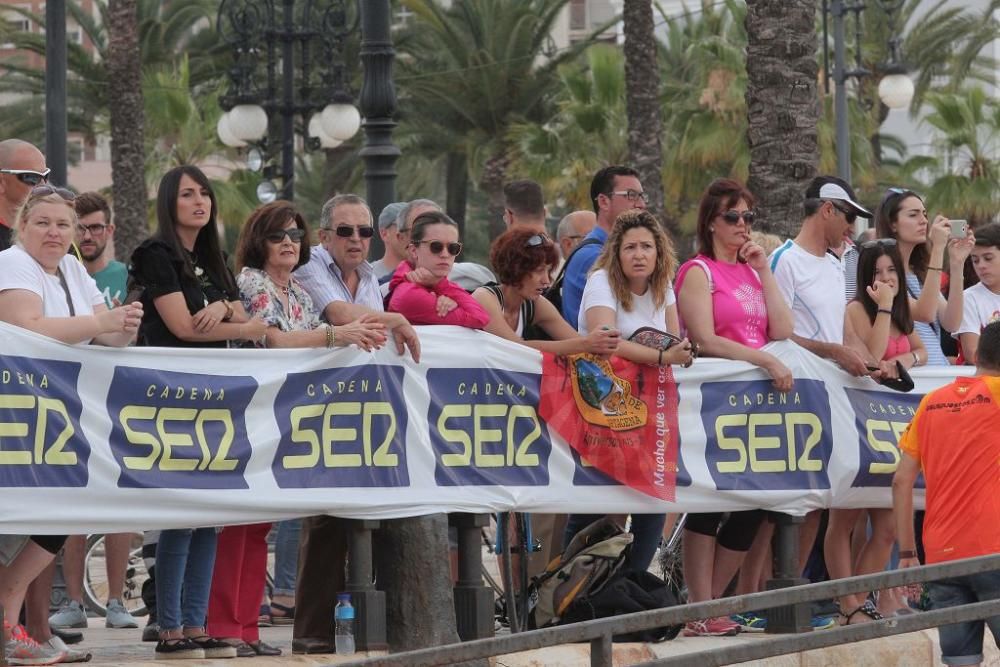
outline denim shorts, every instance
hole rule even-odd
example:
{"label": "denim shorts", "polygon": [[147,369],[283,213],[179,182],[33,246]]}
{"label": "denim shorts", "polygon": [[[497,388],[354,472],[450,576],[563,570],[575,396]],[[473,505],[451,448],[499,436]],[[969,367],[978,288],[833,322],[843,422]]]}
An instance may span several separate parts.
{"label": "denim shorts", "polygon": [[[983,660],[984,623],[988,625],[998,645],[1000,645],[1000,616],[994,616],[986,619],[948,625],[938,627],[943,664],[956,666],[975,665]],[[927,583],[933,609],[940,609],[1000,598],[1000,571],[944,579]]]}

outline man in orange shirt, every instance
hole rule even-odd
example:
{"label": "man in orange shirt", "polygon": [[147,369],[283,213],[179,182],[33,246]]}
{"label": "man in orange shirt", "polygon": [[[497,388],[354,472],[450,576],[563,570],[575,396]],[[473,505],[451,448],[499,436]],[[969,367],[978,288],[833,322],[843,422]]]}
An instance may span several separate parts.
{"label": "man in orange shirt", "polygon": [[[1000,439],[996,435],[1000,422],[1000,321],[984,327],[981,335],[975,377],[963,377],[926,395],[900,441],[901,460],[893,480],[893,506],[896,519],[901,569],[917,565],[913,523],[913,486],[921,469],[926,482],[926,514],[923,537],[926,562],[935,563],[1000,553]],[[938,580],[927,585],[935,609],[1000,598],[1000,571]],[[980,665],[985,621],[978,620],[939,627],[942,661],[947,665]],[[984,619],[1000,645],[1000,615]]]}

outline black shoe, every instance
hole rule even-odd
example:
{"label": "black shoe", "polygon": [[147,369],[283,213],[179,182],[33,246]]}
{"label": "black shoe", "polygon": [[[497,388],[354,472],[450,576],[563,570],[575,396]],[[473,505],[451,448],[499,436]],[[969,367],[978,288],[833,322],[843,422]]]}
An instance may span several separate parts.
{"label": "black shoe", "polygon": [[203,635],[196,637],[191,637],[190,641],[203,650],[205,658],[233,658],[237,657],[237,647],[207,635]]}
{"label": "black shoe", "polygon": [[159,640],[155,648],[155,658],[159,660],[180,659],[204,659],[206,656],[204,650],[188,638],[175,639]]}
{"label": "black shoe", "polygon": [[292,643],[292,654],[320,654],[335,653],[335,648],[332,641],[321,638],[293,638]]}
{"label": "black shoe", "polygon": [[254,653],[255,655],[262,656],[280,656],[282,653],[281,649],[267,644],[261,640],[256,641],[258,642],[249,643],[245,643]]}
{"label": "black shoe", "polygon": [[230,644],[236,649],[236,658],[243,658],[256,657],[258,654],[250,644],[244,641],[240,641],[239,643],[234,643]]}
{"label": "black shoe", "polygon": [[143,628],[141,638],[142,642],[155,642],[159,641],[159,628],[156,622],[148,624]]}
{"label": "black shoe", "polygon": [[50,633],[55,636],[60,638],[65,644],[75,644],[80,643],[83,639],[83,632],[72,631],[56,628],[50,626]]}

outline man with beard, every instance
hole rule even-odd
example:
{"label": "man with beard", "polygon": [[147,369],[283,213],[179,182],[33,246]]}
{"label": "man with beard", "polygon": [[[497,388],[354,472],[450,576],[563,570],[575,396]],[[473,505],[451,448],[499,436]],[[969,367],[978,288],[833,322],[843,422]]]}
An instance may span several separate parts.
{"label": "man with beard", "polygon": [[108,307],[112,308],[122,303],[126,295],[127,267],[124,263],[115,260],[114,234],[115,228],[108,203],[101,195],[95,192],[86,192],[77,196],[74,203],[79,220],[76,232],[76,243],[80,253],[80,257],[88,272],[94,279],[105,298]]}

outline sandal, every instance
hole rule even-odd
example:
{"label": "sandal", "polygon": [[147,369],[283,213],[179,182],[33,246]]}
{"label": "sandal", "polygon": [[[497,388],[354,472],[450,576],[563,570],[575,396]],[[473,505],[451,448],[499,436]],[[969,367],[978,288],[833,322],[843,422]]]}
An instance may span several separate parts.
{"label": "sandal", "polygon": [[[272,625],[278,626],[289,625],[293,624],[295,615],[295,606],[288,606],[278,603],[272,601],[270,607]],[[277,614],[274,612],[281,612]]]}
{"label": "sandal", "polygon": [[257,625],[260,627],[272,627],[273,623],[273,618],[271,608],[269,605],[263,604],[260,607]]}
{"label": "sandal", "polygon": [[844,625],[848,625],[852,624],[851,619],[858,614],[869,617],[868,619],[860,622],[879,621],[884,619],[883,615],[879,612],[875,605],[870,599],[866,599],[864,603],[846,615],[842,611],[840,615],[846,618]]}

